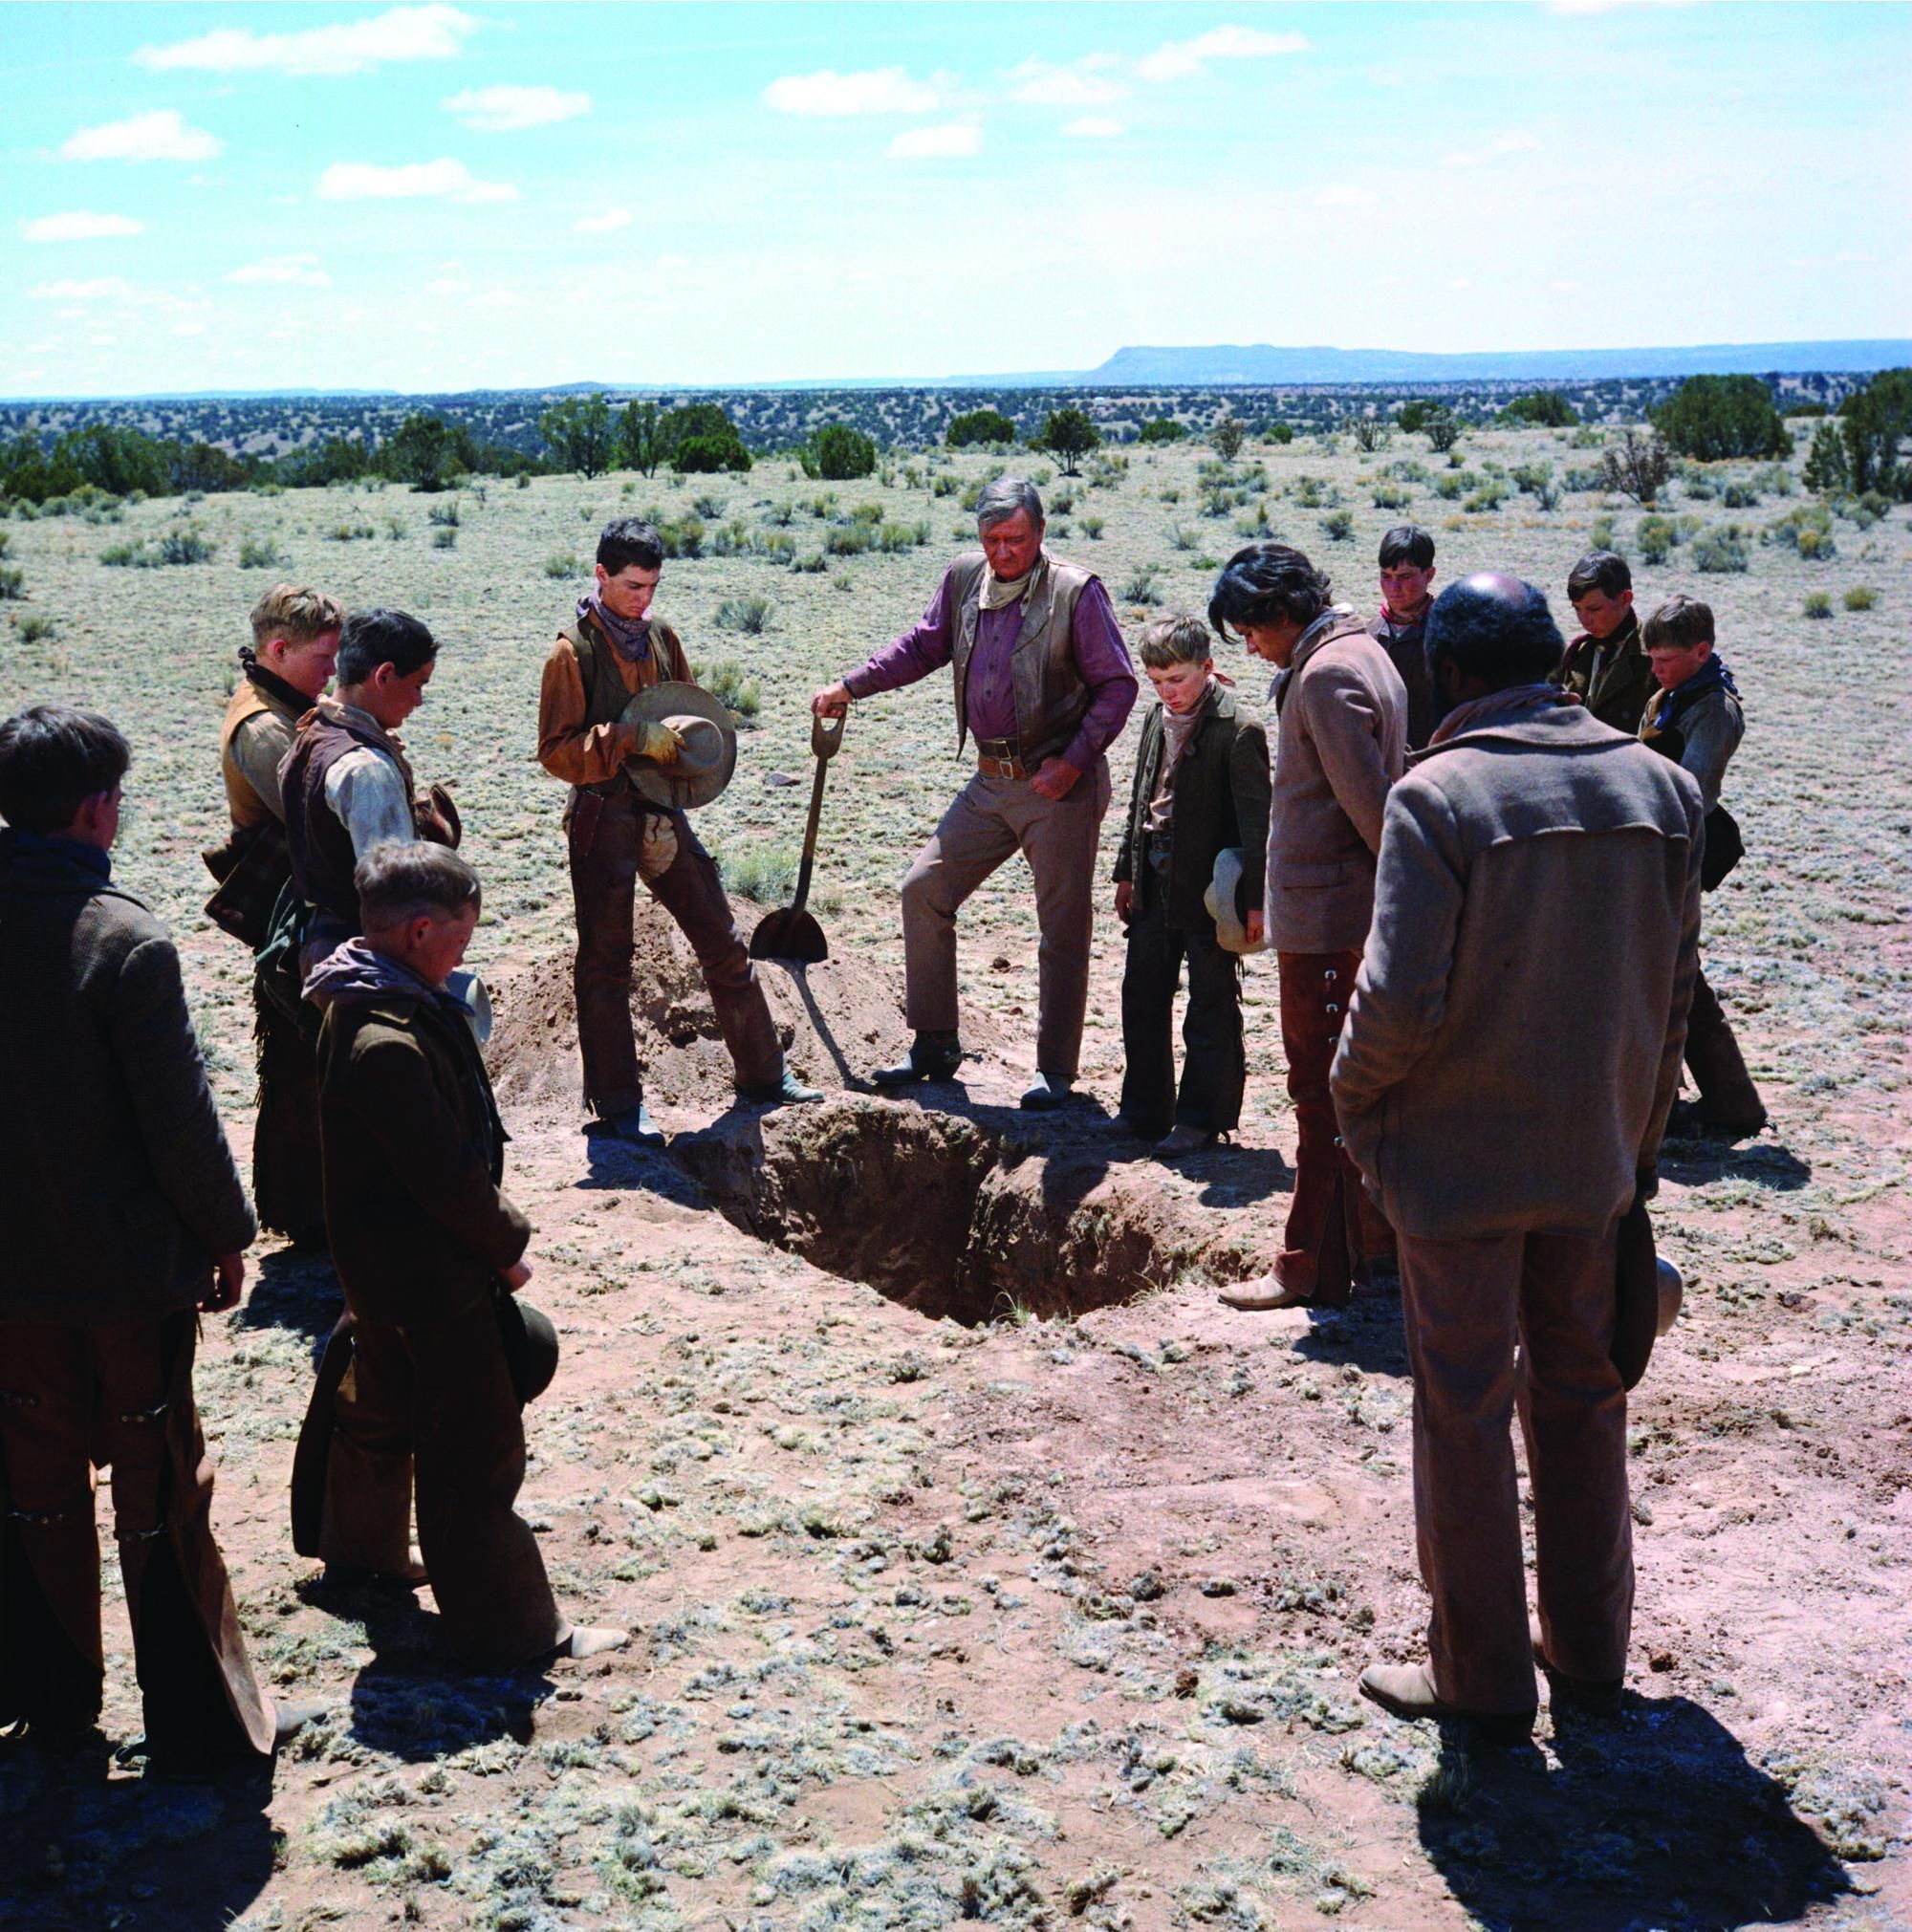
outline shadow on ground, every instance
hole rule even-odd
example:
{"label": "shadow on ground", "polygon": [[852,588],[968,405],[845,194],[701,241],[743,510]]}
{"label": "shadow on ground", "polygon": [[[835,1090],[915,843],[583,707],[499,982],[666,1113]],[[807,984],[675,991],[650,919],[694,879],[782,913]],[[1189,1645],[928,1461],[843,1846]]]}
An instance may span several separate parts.
{"label": "shadow on ground", "polygon": [[232,1323],[239,1329],[279,1328],[298,1332],[316,1342],[330,1333],[342,1311],[342,1292],[328,1255],[316,1249],[286,1247],[264,1255]]}
{"label": "shadow on ground", "polygon": [[1662,1143],[1659,1165],[1662,1177],[1687,1186],[1701,1186],[1726,1179],[1742,1179],[1777,1193],[1794,1192],[1809,1184],[1813,1170],[1811,1164],[1783,1144],[1759,1139],[1737,1143],[1710,1138],[1670,1139]]}
{"label": "shadow on ground", "polygon": [[89,1748],[46,1753],[29,1740],[0,1739],[0,1927],[40,1932],[86,1932],[117,1924],[164,1926],[171,1932],[220,1932],[249,1909],[274,1873],[278,1838],[264,1811],[271,1795],[271,1775],[263,1766],[188,1780],[117,1774],[102,1741]]}
{"label": "shadow on ground", "polygon": [[438,1639],[440,1618],[423,1609],[411,1593],[376,1583],[340,1587],[317,1577],[301,1586],[298,1594],[334,1616],[359,1623],[374,1656],[353,1682],[348,1729],[358,1744],[411,1763],[427,1762],[507,1738],[522,1745],[531,1741],[537,1708],[554,1694],[554,1684],[540,1669],[484,1675],[462,1671],[449,1662]]}
{"label": "shadow on ground", "polygon": [[1814,1832],[1792,1810],[1782,1787],[1749,1762],[1738,1740],[1701,1705],[1679,1697],[1661,1700],[1629,1699],[1623,1720],[1561,1728],[1554,1742],[1557,1767],[1536,1750],[1467,1752],[1445,1741],[1440,1769],[1423,1791],[1419,1831],[1423,1845],[1460,1902],[1485,1923],[1527,1932],[1626,1932],[1640,1926],[1731,1928],[1790,1922],[1850,1889],[1844,1872]]}

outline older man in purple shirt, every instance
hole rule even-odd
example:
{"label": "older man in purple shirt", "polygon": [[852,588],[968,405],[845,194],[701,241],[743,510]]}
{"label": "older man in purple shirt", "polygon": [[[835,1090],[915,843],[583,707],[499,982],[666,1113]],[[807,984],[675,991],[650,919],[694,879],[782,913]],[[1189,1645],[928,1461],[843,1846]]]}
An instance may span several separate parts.
{"label": "older man in purple shirt", "polygon": [[959,749],[973,735],[979,767],[912,866],[902,887],[908,1023],[915,1035],[908,1059],[873,1075],[879,1086],[951,1078],[960,1064],[955,917],[964,901],[1017,849],[1025,855],[1034,879],[1040,934],[1037,1075],[1021,1104],[1035,1111],[1059,1107],[1076,1079],[1087,997],[1098,834],[1112,795],[1105,752],[1123,727],[1139,689],[1134,668],[1100,579],[1045,551],[1041,498],[1028,482],[1005,477],[985,488],[976,507],[981,549],[951,563],[921,622],[812,701],[818,714],[839,715],[851,701],[914,683],[946,664],[953,666]]}

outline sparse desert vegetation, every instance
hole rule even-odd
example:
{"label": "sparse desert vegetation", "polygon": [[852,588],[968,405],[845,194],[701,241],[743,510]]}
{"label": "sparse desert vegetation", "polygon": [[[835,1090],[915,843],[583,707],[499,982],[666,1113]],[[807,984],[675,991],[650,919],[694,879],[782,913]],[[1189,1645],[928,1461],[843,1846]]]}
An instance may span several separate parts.
{"label": "sparse desert vegetation", "polygon": [[[52,695],[106,708],[135,744],[117,875],[173,925],[228,1126],[244,1153],[252,1084],[249,960],[204,921],[204,850],[224,836],[216,728],[261,567],[424,617],[444,653],[405,744],[421,778],[452,785],[487,896],[471,963],[493,987],[511,1190],[536,1223],[532,1290],[564,1337],[557,1383],[529,1413],[526,1509],[572,1614],[635,1629],[629,1652],[512,1678],[456,1677],[431,1652],[428,1600],[321,1586],[285,1530],[291,1444],[337,1292],[322,1263],[269,1246],[241,1313],[206,1321],[198,1388],[221,1481],[215,1509],[250,1643],[277,1687],[328,1704],[282,1759],[268,1811],[214,1786],[49,1783],[0,1745],[0,1800],[29,1855],[0,1889],[0,1925],[192,1924],[489,1927],[1169,1926],[1805,1923],[1885,1932],[1905,1908],[1912,1242],[1904,1135],[1912,999],[1904,742],[1912,532],[1904,505],[1806,483],[1808,448],[1705,463],[1671,452],[1650,508],[1605,487],[1619,427],[1573,389],[1571,425],[1451,400],[1454,467],[1403,423],[1364,450],[1335,409],[1245,398],[1148,397],[1189,429],[1125,441],[1103,402],[1056,548],[1095,564],[1131,638],[1157,609],[1198,608],[1243,523],[1313,551],[1347,601],[1371,610],[1379,536],[1408,517],[1434,531],[1443,582],[1490,565],[1537,579],[1563,617],[1567,569],[1597,541],[1630,554],[1642,607],[1680,588],[1711,601],[1749,723],[1727,786],[1749,856],[1707,907],[1706,956],[1775,1119],[1757,1142],[1671,1144],[1656,1218],[1688,1298],[1631,1409],[1640,1596],[1628,1716],[1595,1730],[1545,1723],[1533,1752],[1467,1754],[1358,1701],[1362,1661],[1417,1655],[1426,1606],[1412,1568],[1408,1383],[1397,1300],[1372,1292],[1319,1325],[1223,1312],[1212,1292],[1271,1253],[1292,1179],[1271,961],[1249,961],[1249,1107],[1240,1142],[1173,1172],[1118,1154],[1101,1127],[1119,1082],[1119,942],[1102,892],[1081,1115],[1036,1131],[1008,1104],[1032,1064],[1036,945],[1025,873],[1012,863],[970,902],[960,928],[970,1098],[944,1113],[839,1091],[902,1043],[896,884],[963,778],[945,678],[855,706],[829,777],[815,893],[833,955],[805,981],[765,968],[798,1072],[834,1092],[822,1109],[727,1117],[728,1066],[686,947],[647,914],[638,1014],[671,1158],[606,1151],[577,1135],[561,788],[532,759],[539,672],[608,517],[644,506],[671,541],[658,601],[709,684],[750,723],[732,787],[698,818],[746,922],[791,896],[810,786],[809,694],[921,615],[983,482],[1013,467],[1062,490],[1056,454],[941,444],[949,415],[998,403],[1022,436],[1072,400],[882,392],[725,399],[753,447],[749,470],[525,474],[516,488],[368,490],[365,481],[117,501],[110,544],[75,503],[8,519],[0,707]],[[883,445],[874,474],[813,481],[793,452],[823,407]],[[293,437],[356,435],[383,404],[293,404]],[[150,404],[153,434],[222,434],[239,404]],[[473,435],[531,436],[544,400],[485,399]],[[105,1725],[116,1740],[140,1729],[130,1669],[115,1661]],[[1225,399],[1248,428],[1229,463],[1209,437]],[[1254,703],[1266,678],[1232,645],[1220,664]],[[1121,800],[1138,734],[1132,723],[1111,763]]]}

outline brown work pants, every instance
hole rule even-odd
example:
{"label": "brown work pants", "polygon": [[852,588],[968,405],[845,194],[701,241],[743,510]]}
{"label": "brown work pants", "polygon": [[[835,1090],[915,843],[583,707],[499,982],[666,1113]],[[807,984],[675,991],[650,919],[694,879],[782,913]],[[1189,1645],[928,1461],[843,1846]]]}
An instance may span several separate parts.
{"label": "brown work pants", "polygon": [[[1167,923],[1162,884],[1150,866],[1137,882],[1129,922],[1121,1000],[1124,1055],[1120,1114],[1153,1134],[1166,1134],[1173,1123],[1210,1133],[1232,1133],[1239,1124],[1246,1075],[1240,957],[1220,945],[1211,920],[1184,929]],[[1178,1094],[1173,1057],[1173,1005],[1184,962],[1188,988],[1183,1029],[1184,1067]]]}
{"label": "brown work pants", "polygon": [[253,1196],[261,1226],[322,1247],[325,1234],[315,1050],[313,1041],[263,996],[255,979],[253,990],[258,1070],[257,1113],[252,1160]]}
{"label": "brown work pants", "polygon": [[1365,1197],[1358,1172],[1342,1145],[1330,1088],[1330,1071],[1361,958],[1359,948],[1332,953],[1277,952],[1278,999],[1289,1094],[1296,1116],[1295,1181],[1274,1276],[1285,1287],[1302,1291],[1325,1306],[1345,1302],[1355,1280],[1365,1277],[1367,1263],[1390,1256],[1395,1243],[1383,1216]]}
{"label": "brown work pants", "polygon": [[1088,992],[1097,843],[1112,793],[1106,759],[1099,758],[1061,800],[1048,800],[1033,791],[1029,781],[976,773],[956,797],[903,879],[901,893],[905,961],[905,1019],[912,1031],[958,1031],[956,914],[967,898],[1014,853],[1021,850],[1034,880],[1039,933],[1037,1070],[1065,1079],[1076,1076]]}
{"label": "brown work pants", "polygon": [[1537,1603],[1548,1661],[1567,1676],[1613,1682],[1624,1675],[1634,1589],[1626,1462],[1626,1395],[1609,1354],[1616,1311],[1616,1239],[1612,1227],[1597,1241],[1531,1233],[1468,1240],[1399,1239],[1405,1327],[1414,1381],[1414,1488],[1420,1566],[1432,1601],[1428,1637],[1432,1683],[1444,1702],[1487,1713],[1530,1710],[1536,1703],[1510,1420],[1518,1406],[1532,1492]]}
{"label": "brown work pants", "polygon": [[570,827],[570,861],[578,936],[575,968],[575,990],[586,1100],[598,1118],[610,1119],[637,1105],[643,1096],[630,1013],[636,890],[644,816],[652,813],[671,818],[678,850],[670,867],[645,886],[683,929],[696,955],[741,1088],[774,1084],[784,1073],[784,1057],[771,1014],[713,861],[696,837],[684,814],[643,803],[627,783],[602,800],[580,803]]}
{"label": "brown work pants", "polygon": [[418,1540],[449,1650],[472,1667],[508,1668],[550,1652],[568,1630],[554,1601],[534,1534],[514,1509],[527,1464],[522,1410],[511,1383],[495,1312],[489,1297],[450,1320],[403,1326],[352,1318],[353,1361],[333,1403],[320,1553],[327,1563],[396,1574],[406,1561],[412,1488],[416,1488]]}
{"label": "brown work pants", "polygon": [[161,1319],[82,1327],[0,1323],[0,1720],[57,1726],[88,1723],[100,1709],[104,1669],[95,1472],[110,1467],[115,1531],[149,1744],[157,1750],[242,1756],[272,1752],[274,1706],[250,1666],[210,1518],[213,1479],[190,1387],[198,1317],[188,1309]]}

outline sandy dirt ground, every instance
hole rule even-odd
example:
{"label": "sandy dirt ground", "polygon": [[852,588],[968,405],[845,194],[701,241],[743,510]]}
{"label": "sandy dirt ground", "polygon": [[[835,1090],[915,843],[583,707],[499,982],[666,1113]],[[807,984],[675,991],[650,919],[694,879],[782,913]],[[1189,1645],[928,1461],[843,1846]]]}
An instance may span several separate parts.
{"label": "sandy dirt ground", "polygon": [[[446,652],[409,743],[423,775],[454,780],[489,903],[472,960],[494,988],[512,1192],[535,1221],[533,1288],[566,1348],[556,1383],[531,1412],[526,1509],[570,1612],[633,1629],[628,1651],[518,1677],[460,1678],[434,1659],[431,1599],[329,1587],[290,1551],[284,1489],[313,1353],[338,1302],[324,1264],[263,1243],[246,1307],[207,1325],[198,1389],[221,1479],[214,1511],[250,1644],[275,1686],[326,1704],[272,1782],[168,1783],[0,1745],[0,1925],[589,1927],[1296,1926],[1325,1916],[1382,1928],[1911,1925],[1912,1269],[1905,1183],[1912,946],[1906,882],[1908,525],[1837,521],[1832,560],[1805,560],[1771,528],[1800,506],[1768,484],[1751,510],[1679,488],[1662,512],[1699,521],[1640,591],[1711,594],[1749,727],[1727,789],[1751,853],[1708,908],[1706,956],[1774,1118],[1755,1141],[1669,1145],[1657,1226],[1689,1294],[1631,1410],[1639,1597],[1626,1715],[1605,1726],[1542,1721],[1532,1749],[1500,1752],[1385,1718],[1354,1692],[1364,1661],[1416,1656],[1426,1605],[1414,1569],[1405,1365],[1397,1295],[1370,1291],[1339,1316],[1234,1314],[1213,1293],[1269,1257],[1293,1179],[1270,964],[1249,964],[1250,1093],[1240,1142],[1168,1173],[1107,1131],[1119,1079],[1119,938],[1101,925],[1082,1101],[1046,1124],[1012,1106],[1032,1061],[1034,925],[1013,867],[965,914],[966,1088],[933,1110],[870,1096],[858,1077],[902,1045],[894,885],[960,778],[944,683],[859,706],[832,774],[816,901],[834,956],[804,978],[767,970],[796,1067],[831,1091],[825,1106],[764,1116],[728,1107],[723,1053],[682,942],[647,915],[636,1017],[670,1153],[645,1156],[579,1136],[558,802],[529,756],[539,662],[577,578],[560,570],[618,507],[684,513],[701,485],[615,478],[463,492],[456,548],[433,548],[424,497],[337,490],[185,506],[222,548],[213,565],[136,573],[98,564],[105,543],[170,525],[179,505],[7,525],[30,599],[0,642],[0,705],[50,694],[100,704],[136,741],[120,876],[173,923],[234,1145],[250,1141],[248,964],[203,922],[200,850],[217,839],[216,719],[258,573],[235,567],[239,538],[272,536],[293,574],[424,614]],[[1070,490],[1054,547],[1097,564],[1119,593],[1153,560],[1155,594],[1118,601],[1132,637],[1146,608],[1196,601],[1248,523],[1304,544],[1365,607],[1378,532],[1410,513],[1436,530],[1445,575],[1498,562],[1557,588],[1601,515],[1631,543],[1640,513],[1584,491],[1465,513],[1417,438],[1387,452],[1249,449],[1214,518],[1198,451],[1174,450]],[[808,799],[804,696],[920,610],[965,518],[923,461],[837,495],[934,523],[930,544],[802,575],[739,555],[668,565],[663,598],[700,665],[734,658],[762,686],[734,787],[700,822],[732,877],[776,902]],[[816,488],[773,466],[711,485],[727,516],[820,541]],[[1470,437],[1468,469],[1594,463],[1563,435]],[[140,1729],[123,1618],[110,1577],[108,1738]],[[1691,539],[1732,520],[1747,533],[1745,574],[1694,574]],[[755,591],[774,599],[763,636],[718,630],[717,605]],[[1113,763],[1125,796],[1133,726]]]}

